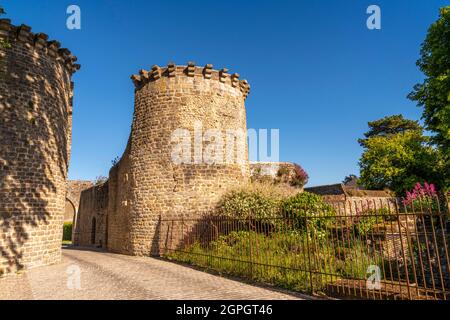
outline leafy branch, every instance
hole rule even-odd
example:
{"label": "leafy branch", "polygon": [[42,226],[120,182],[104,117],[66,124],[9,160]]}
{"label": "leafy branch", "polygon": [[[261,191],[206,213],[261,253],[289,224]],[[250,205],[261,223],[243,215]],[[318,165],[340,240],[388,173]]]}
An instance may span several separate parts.
{"label": "leafy branch", "polygon": [[[10,43],[6,40],[4,39],[0,39],[0,48],[3,49],[7,49],[11,47]],[[0,7],[0,16],[4,15],[5,14],[7,13],[5,11],[4,8]]]}

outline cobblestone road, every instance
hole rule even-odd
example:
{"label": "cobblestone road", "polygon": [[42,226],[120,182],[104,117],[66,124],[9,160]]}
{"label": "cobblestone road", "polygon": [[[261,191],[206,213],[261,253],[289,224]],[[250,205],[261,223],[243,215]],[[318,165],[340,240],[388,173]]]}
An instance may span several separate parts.
{"label": "cobblestone road", "polygon": [[[288,293],[255,286],[213,275],[165,261],[147,257],[134,257],[94,251],[65,248],[63,252],[63,258],[61,264],[33,269],[22,274],[0,278],[0,299],[55,299],[59,300],[76,299],[84,300],[113,299],[166,299],[170,300],[179,299],[207,300],[212,299],[235,299],[239,300],[250,299],[275,300],[280,299],[300,299],[300,296],[295,296]],[[77,267],[81,272],[80,282],[77,282]]]}

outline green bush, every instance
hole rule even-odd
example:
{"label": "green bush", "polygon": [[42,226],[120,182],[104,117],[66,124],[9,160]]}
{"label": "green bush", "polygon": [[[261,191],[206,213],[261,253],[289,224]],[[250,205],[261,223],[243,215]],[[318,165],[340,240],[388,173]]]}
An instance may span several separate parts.
{"label": "green bush", "polygon": [[218,206],[218,213],[224,216],[238,218],[267,219],[281,217],[281,204],[283,200],[299,191],[286,186],[255,182],[235,190],[233,190],[225,195],[221,200]]}
{"label": "green bush", "polygon": [[362,241],[354,240],[344,244],[338,251],[339,253],[339,259],[334,259],[333,261],[335,272],[344,278],[355,279],[367,279],[367,270],[369,266],[374,265],[381,267],[383,262],[381,253],[375,253],[371,247]]}
{"label": "green bush", "polygon": [[397,215],[392,213],[388,208],[384,207],[385,208],[367,210],[367,211],[360,213],[354,226],[354,231],[357,235],[366,236],[373,232],[378,224],[383,223],[390,221],[394,221],[397,219]]}
{"label": "green bush", "polygon": [[73,223],[71,222],[65,222],[63,226],[63,241],[72,241],[72,233]]}
{"label": "green bush", "polygon": [[365,216],[360,218],[358,222],[354,224],[354,231],[355,231],[357,235],[365,236],[373,232],[374,228],[379,221],[379,218],[375,216]]}
{"label": "green bush", "polygon": [[292,217],[294,220],[294,228],[300,230],[309,230],[310,235],[313,234],[320,239],[325,237],[327,229],[332,226],[336,214],[334,208],[330,205],[324,202],[321,196],[306,192],[302,192],[283,201],[282,206],[283,213],[288,217]]}

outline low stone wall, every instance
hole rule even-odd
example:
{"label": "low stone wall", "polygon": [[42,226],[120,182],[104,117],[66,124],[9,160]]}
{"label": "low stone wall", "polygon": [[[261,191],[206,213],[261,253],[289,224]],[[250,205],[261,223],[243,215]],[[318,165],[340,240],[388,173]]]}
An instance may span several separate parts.
{"label": "low stone wall", "polygon": [[323,196],[324,200],[332,205],[338,210],[340,214],[352,215],[356,215],[372,210],[377,210],[382,209],[387,210],[393,213],[396,212],[396,207],[398,203],[397,198],[385,197],[356,197],[334,196]]}

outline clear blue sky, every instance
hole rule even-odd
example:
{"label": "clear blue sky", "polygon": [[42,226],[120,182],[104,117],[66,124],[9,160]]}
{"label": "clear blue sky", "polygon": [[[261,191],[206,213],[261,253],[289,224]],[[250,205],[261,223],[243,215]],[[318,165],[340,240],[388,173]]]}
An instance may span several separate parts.
{"label": "clear blue sky", "polygon": [[[36,32],[45,32],[71,50],[79,59],[82,69],[74,76],[75,88],[72,158],[70,168],[70,179],[92,179],[100,175],[107,176],[112,159],[122,154],[129,134],[133,109],[133,86],[129,78],[131,74],[155,64],[164,65],[171,60],[180,65],[192,60],[201,65],[212,63],[216,68],[227,67],[249,80],[252,90],[247,102],[248,128],[280,128],[280,157],[282,161],[293,161],[302,165],[310,175],[310,186],[341,181],[347,174],[359,172],[357,163],[362,151],[356,140],[367,130],[367,122],[388,115],[401,113],[410,118],[420,119],[420,109],[405,98],[413,86],[423,78],[415,64],[419,54],[419,48],[431,23],[437,19],[439,7],[448,5],[448,1],[430,0],[374,0],[254,1],[230,0],[152,1],[88,0],[0,0],[14,24],[26,23]],[[380,5],[382,12],[382,30],[369,31],[366,27],[366,8],[372,4]],[[78,4],[82,11],[82,29],[73,31],[66,29],[66,8],[71,4]]]}

